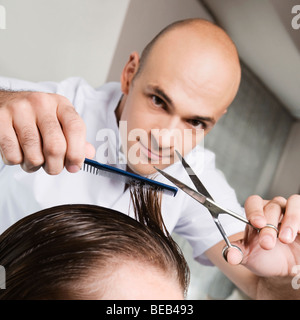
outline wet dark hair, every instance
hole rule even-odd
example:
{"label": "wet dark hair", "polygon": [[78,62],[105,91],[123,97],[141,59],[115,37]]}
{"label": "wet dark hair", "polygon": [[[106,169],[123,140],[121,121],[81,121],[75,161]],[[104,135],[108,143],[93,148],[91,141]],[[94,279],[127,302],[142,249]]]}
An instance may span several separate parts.
{"label": "wet dark hair", "polygon": [[[96,272],[105,280],[125,261],[131,261],[140,262],[153,267],[176,279],[185,294],[189,283],[189,270],[182,253],[164,227],[160,211],[160,202],[155,191],[134,188],[132,192],[133,202],[137,219],[131,218],[125,214],[106,208],[90,205],[65,205],[46,209],[23,218],[8,229],[0,237],[0,265],[6,269],[6,290],[0,290],[0,300],[73,299],[93,299],[92,293],[88,288],[88,278]],[[105,291],[105,285],[100,290]]]}

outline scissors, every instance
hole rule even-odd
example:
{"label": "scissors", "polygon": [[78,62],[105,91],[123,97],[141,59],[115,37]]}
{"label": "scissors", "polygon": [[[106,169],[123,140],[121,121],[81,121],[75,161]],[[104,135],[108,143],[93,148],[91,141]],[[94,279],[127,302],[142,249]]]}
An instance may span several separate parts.
{"label": "scissors", "polygon": [[[177,155],[197,190],[196,191],[180,181],[163,171],[155,167],[155,169],[184,192],[207,208],[211,215],[222,236],[226,243],[225,247],[223,248],[222,255],[227,262],[227,255],[230,248],[236,248],[241,253],[243,258],[243,253],[241,249],[237,246],[231,244],[229,239],[227,235],[220,222],[219,217],[220,214],[227,214],[251,226],[259,232],[260,230],[252,225],[246,218],[230,210],[224,208],[219,205],[215,202],[193,170],[181,155],[178,151],[176,151]],[[272,225],[267,225],[264,227],[268,227],[276,229],[275,231],[278,233],[278,229]]]}

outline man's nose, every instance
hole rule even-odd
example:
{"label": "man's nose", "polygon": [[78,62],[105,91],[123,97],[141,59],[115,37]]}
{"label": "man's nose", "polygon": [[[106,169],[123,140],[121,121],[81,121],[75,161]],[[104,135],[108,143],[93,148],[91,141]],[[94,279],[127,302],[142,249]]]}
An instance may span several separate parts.
{"label": "man's nose", "polygon": [[160,124],[159,129],[152,129],[151,132],[151,143],[152,147],[158,150],[159,149],[168,149],[172,148],[177,147],[177,145],[181,143],[182,140],[180,126],[180,120],[176,117],[175,117],[170,121]]}
{"label": "man's nose", "polygon": [[176,116],[171,116],[173,117],[168,117],[162,124],[162,129],[166,129],[170,131],[170,132],[176,129],[180,129],[180,124],[181,120],[180,117]]}

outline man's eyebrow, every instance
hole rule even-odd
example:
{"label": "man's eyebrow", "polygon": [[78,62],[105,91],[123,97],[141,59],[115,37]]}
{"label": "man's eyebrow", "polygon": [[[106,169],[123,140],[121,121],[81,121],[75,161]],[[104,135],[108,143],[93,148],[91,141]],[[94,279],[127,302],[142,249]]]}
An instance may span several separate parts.
{"label": "man's eyebrow", "polygon": [[153,86],[149,87],[153,90],[153,92],[165,100],[169,105],[174,106],[172,99],[160,88],[161,87],[155,86],[151,87]]}

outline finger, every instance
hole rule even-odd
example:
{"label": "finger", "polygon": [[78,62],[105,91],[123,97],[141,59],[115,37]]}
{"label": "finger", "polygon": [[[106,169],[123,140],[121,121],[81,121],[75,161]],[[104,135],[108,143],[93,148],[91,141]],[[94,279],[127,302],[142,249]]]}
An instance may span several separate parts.
{"label": "finger", "polygon": [[51,175],[57,175],[63,170],[65,161],[66,148],[66,140],[63,133],[59,122],[57,118],[56,113],[52,114],[44,115],[37,116],[38,122],[38,127],[42,137],[43,147],[43,152],[45,161],[43,167],[46,172]]}
{"label": "finger", "polygon": [[265,226],[267,222],[265,217],[263,207],[264,209],[264,200],[260,197],[255,195],[250,197],[249,197],[246,201],[244,206],[246,214],[246,215],[252,226],[259,229],[264,227]]}
{"label": "finger", "polygon": [[281,242],[286,243],[291,243],[294,241],[300,230],[300,196],[298,195],[292,195],[288,200],[286,204],[286,208],[284,216],[282,220],[279,234],[279,238]]}
{"label": "finger", "polygon": [[[281,197],[277,197],[270,201],[265,201],[264,212],[265,217],[267,221],[267,225],[260,230],[259,239],[259,243],[262,248],[266,250],[270,250],[274,248],[278,235],[276,230],[275,230],[278,226],[281,215],[284,209],[286,204],[286,200]],[[275,228],[271,227],[274,226]]]}
{"label": "finger", "polygon": [[18,138],[17,138],[15,130],[13,128],[12,123],[10,119],[4,119],[4,117],[0,123],[0,151],[3,162],[7,165],[18,165],[22,163],[23,161],[23,155],[22,150],[19,144]]}
{"label": "finger", "polygon": [[65,161],[65,165],[68,171],[72,173],[78,172],[82,166],[86,155],[86,129],[85,125],[83,121],[75,110],[73,106],[69,105],[60,105],[58,108],[58,118],[62,126],[62,128],[67,144],[67,148]]}
{"label": "finger", "polygon": [[[35,123],[31,124],[33,125],[23,128],[22,133],[19,139],[20,144],[23,151],[24,157],[23,163],[21,165],[22,169],[29,173],[34,172],[40,169],[44,163],[44,155],[43,157],[41,138],[38,130]],[[17,133],[17,134],[19,138],[19,133]]]}
{"label": "finger", "polygon": [[38,170],[42,166],[44,162],[44,158],[42,150],[42,146],[40,134],[35,121],[35,117],[32,116],[28,113],[17,113],[14,117],[14,128],[18,138],[19,143],[22,149],[24,157],[23,162],[21,166],[26,172],[33,172]]}
{"label": "finger", "polygon": [[244,252],[247,252],[244,241],[245,233],[246,232],[240,232],[240,233],[230,236],[229,239],[231,244],[229,248],[227,245],[223,248],[223,256],[228,263],[232,265],[237,265],[242,263],[243,261],[244,256]]}
{"label": "finger", "polygon": [[241,264],[241,263],[243,259],[243,253],[239,249],[234,246],[227,250],[226,259],[229,264],[233,265],[237,265]]}
{"label": "finger", "polygon": [[96,151],[93,145],[87,142],[86,141],[85,150],[85,157],[89,159],[93,159],[95,157]]}

